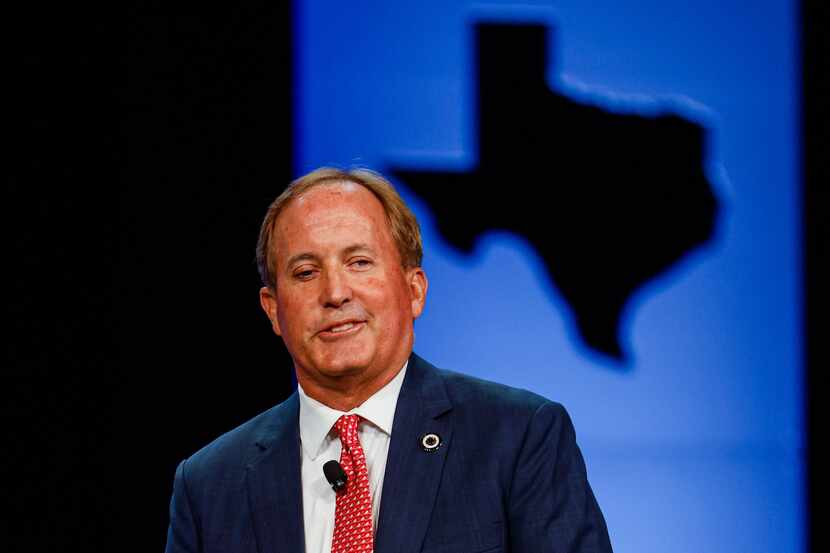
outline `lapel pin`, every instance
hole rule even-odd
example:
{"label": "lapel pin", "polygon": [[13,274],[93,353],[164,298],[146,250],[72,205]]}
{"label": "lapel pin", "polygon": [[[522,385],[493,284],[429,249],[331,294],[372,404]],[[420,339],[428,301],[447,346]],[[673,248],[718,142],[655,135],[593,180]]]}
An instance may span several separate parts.
{"label": "lapel pin", "polygon": [[427,433],[422,436],[420,440],[420,444],[425,452],[433,452],[439,449],[441,445],[441,439],[439,435],[434,433]]}

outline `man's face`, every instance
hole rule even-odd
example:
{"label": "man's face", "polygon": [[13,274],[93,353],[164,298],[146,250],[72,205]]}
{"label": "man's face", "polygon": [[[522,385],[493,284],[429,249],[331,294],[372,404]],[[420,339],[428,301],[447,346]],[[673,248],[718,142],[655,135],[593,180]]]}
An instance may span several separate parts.
{"label": "man's face", "polygon": [[274,331],[282,337],[294,361],[299,382],[306,389],[312,384],[335,390],[347,380],[365,382],[388,380],[397,373],[411,352],[413,340],[413,321],[422,311],[427,287],[426,278],[421,268],[404,270],[381,203],[373,194],[362,186],[347,182],[315,187],[290,202],[277,219],[273,243],[276,288],[273,292],[266,288],[261,291],[262,305],[272,321]]}

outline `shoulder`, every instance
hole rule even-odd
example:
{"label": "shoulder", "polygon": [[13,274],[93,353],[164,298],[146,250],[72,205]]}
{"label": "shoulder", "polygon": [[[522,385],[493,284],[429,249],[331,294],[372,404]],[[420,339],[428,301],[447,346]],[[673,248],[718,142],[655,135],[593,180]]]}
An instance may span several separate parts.
{"label": "shoulder", "polygon": [[210,478],[215,475],[243,471],[249,462],[282,433],[296,426],[298,407],[295,393],[283,402],[261,413],[235,428],[223,434],[191,455],[183,464],[183,470],[187,471],[188,479],[197,478]]}
{"label": "shoulder", "polygon": [[427,366],[426,370],[432,372],[433,378],[440,381],[449,406],[446,416],[452,418],[452,438],[454,455],[463,457],[463,464],[468,467],[474,459],[483,477],[497,475],[496,480],[504,484],[505,490],[509,489],[517,470],[534,459],[556,460],[570,455],[575,445],[575,435],[569,415],[561,404],[530,391],[474,377],[458,372]]}
{"label": "shoulder", "polygon": [[545,397],[530,391],[482,379],[458,372],[435,368],[436,372],[440,375],[444,382],[449,396],[454,405],[468,405],[472,407],[482,407],[515,410],[534,410],[546,403],[553,403]]}
{"label": "shoulder", "polygon": [[555,410],[564,410],[562,405],[531,391],[474,377],[463,373],[444,369],[434,368],[444,382],[450,400],[454,407],[478,410],[495,410],[502,415],[532,415],[541,408],[547,408]]}
{"label": "shoulder", "polygon": [[570,420],[566,411],[562,404],[530,391],[475,377],[459,372],[435,367],[427,363],[428,369],[434,371],[443,383],[448,398],[456,417],[474,426],[493,430],[502,428],[513,434],[522,434],[530,425],[548,427],[561,424],[570,425]]}

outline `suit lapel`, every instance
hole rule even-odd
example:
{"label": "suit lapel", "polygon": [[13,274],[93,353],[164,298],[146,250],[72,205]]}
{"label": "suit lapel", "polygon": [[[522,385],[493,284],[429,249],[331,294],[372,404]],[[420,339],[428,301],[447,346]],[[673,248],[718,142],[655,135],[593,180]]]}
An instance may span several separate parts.
{"label": "suit lapel", "polygon": [[[413,353],[410,359],[406,375],[397,404],[381,499],[381,509],[376,537],[375,550],[385,553],[407,553],[419,551],[425,536],[437,495],[446,456],[451,444],[452,430],[451,417],[444,414],[452,408],[442,380],[436,369]],[[421,438],[428,433],[438,434],[442,443],[436,451],[426,452],[421,444]]]}
{"label": "suit lapel", "polygon": [[278,408],[271,421],[258,436],[255,446],[256,452],[247,466],[246,482],[259,553],[300,552],[305,550],[303,526],[299,431],[298,426],[299,402],[296,392]]}

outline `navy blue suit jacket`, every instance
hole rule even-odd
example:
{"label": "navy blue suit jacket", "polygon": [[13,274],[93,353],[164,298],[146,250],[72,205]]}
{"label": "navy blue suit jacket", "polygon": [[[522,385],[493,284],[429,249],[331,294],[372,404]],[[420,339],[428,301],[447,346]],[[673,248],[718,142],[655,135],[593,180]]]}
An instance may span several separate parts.
{"label": "navy blue suit jacket", "polygon": [[[549,552],[594,553],[611,551],[605,522],[589,485],[571,421],[562,406],[532,393],[437,369],[413,353],[398,400],[383,487],[375,549],[377,553]],[[222,436],[181,463],[176,471],[166,553],[304,553],[304,534],[300,469],[299,404],[296,392],[284,402]],[[437,450],[426,453],[419,442],[425,433],[437,433],[443,442]]]}

